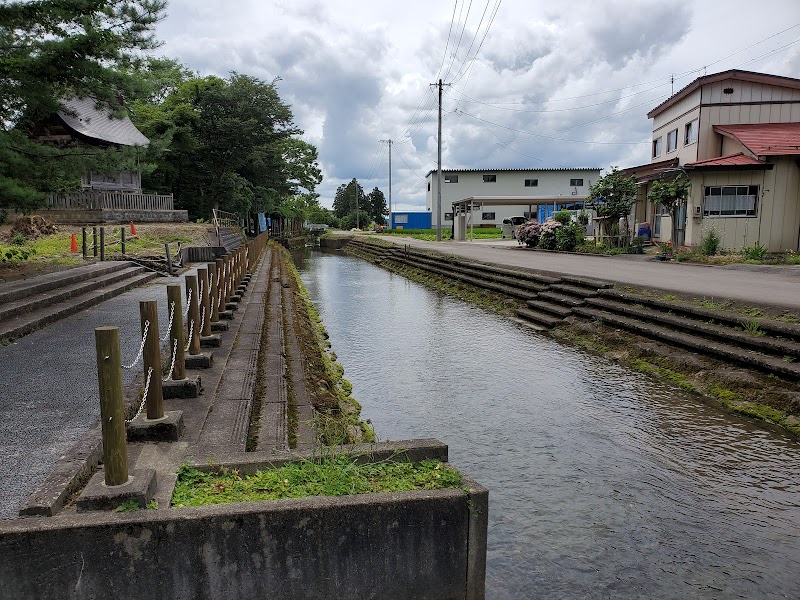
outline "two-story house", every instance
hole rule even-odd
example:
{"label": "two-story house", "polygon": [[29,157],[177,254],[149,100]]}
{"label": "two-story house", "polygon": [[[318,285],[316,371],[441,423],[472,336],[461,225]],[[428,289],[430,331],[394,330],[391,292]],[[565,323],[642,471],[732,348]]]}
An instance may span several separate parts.
{"label": "two-story house", "polygon": [[[499,227],[505,218],[518,216],[541,221],[552,215],[553,210],[582,208],[590,186],[599,179],[600,168],[507,169],[450,169],[442,171],[441,223],[444,228],[453,226],[454,212],[468,210],[468,219],[473,226]],[[437,171],[433,170],[426,175],[426,209],[432,212],[432,225],[436,227],[437,181]]]}
{"label": "two-story house", "polygon": [[678,213],[679,244],[698,245],[705,231],[713,228],[722,238],[723,247],[735,249],[753,245],[757,242],[773,251],[800,248],[800,79],[735,70],[699,77],[649,112],[647,116],[653,120],[651,163],[625,170],[637,176],[640,188],[635,214],[636,220],[652,222],[654,239],[669,240],[670,229],[664,208],[649,204],[646,197],[653,179],[684,172],[693,184],[686,208]]}

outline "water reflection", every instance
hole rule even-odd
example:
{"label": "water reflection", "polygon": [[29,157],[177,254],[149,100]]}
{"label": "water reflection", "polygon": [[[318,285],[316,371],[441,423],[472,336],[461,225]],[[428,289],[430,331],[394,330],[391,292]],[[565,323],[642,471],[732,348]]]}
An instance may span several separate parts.
{"label": "water reflection", "polygon": [[436,437],[449,444],[452,461],[490,489],[489,548],[487,570],[487,598],[799,598],[800,590],[800,463],[797,443],[709,407],[675,389],[659,385],[607,361],[561,345],[475,307],[442,296],[360,260],[336,254],[315,253],[296,257],[301,274],[320,313],[366,418],[371,418],[381,439]]}

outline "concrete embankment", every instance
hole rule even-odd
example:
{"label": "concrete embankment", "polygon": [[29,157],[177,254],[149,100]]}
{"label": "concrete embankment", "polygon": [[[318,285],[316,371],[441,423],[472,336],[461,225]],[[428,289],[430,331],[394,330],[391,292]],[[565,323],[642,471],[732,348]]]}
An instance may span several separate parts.
{"label": "concrete embankment", "polygon": [[768,312],[752,305],[746,307],[718,298],[714,301],[698,301],[641,287],[635,288],[614,281],[549,272],[545,273],[482,262],[353,236],[345,246],[345,251],[406,275],[509,314],[518,321],[556,337],[620,361],[642,371],[669,380],[683,388],[712,398],[731,410],[775,424],[796,435],[800,433],[800,324],[797,315],[785,312]]}
{"label": "concrete embankment", "polygon": [[[22,509],[23,518],[0,522],[0,598],[253,598],[366,597],[395,598],[483,598],[484,590],[488,504],[488,491],[464,475],[461,488],[225,504],[192,508],[170,508],[172,494],[181,465],[245,474],[289,462],[321,461],[329,454],[353,456],[360,462],[448,460],[447,446],[435,440],[340,445],[344,442],[369,441],[371,429],[360,421],[358,404],[351,398],[349,387],[324,340],[324,330],[305,295],[287,251],[270,243],[238,286],[219,329],[199,355],[186,357],[186,378],[202,385],[202,393],[163,398],[167,414],[179,414],[183,427],[168,439],[149,435],[126,444],[131,483],[104,488],[99,423],[67,453]],[[123,504],[125,486],[136,486],[143,473],[153,477],[137,511],[125,501],[126,513],[93,508]],[[142,377],[126,390],[128,417],[136,412],[144,385]],[[255,253],[239,253],[231,272]],[[333,450],[320,444],[339,443]]]}

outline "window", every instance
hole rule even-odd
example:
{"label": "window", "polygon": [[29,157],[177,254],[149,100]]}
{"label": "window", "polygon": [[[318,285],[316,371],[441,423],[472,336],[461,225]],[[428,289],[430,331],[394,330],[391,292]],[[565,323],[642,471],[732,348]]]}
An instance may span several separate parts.
{"label": "window", "polygon": [[685,134],[684,145],[692,144],[697,142],[698,130],[698,120],[696,119],[691,121],[685,125]]}
{"label": "window", "polygon": [[458,175],[445,175],[444,178],[444,182],[447,183],[458,183]]}
{"label": "window", "polygon": [[453,213],[451,212],[445,212],[444,215],[444,220],[447,221],[452,221],[453,219]]}
{"label": "window", "polygon": [[760,186],[754,185],[752,186],[710,186],[705,188],[703,207],[703,215],[709,217],[756,217],[757,201]]}
{"label": "window", "polygon": [[538,185],[538,179],[525,179],[524,186],[525,187],[537,187]]}
{"label": "window", "polygon": [[481,220],[486,221],[494,221],[495,219],[495,212],[483,212],[482,215]]}
{"label": "window", "polygon": [[524,213],[523,211],[523,216],[528,220],[534,219],[537,218],[538,214],[537,212],[531,212],[525,211]]}
{"label": "window", "polygon": [[678,130],[674,129],[667,134],[667,153],[671,152],[677,149],[677,136]]}
{"label": "window", "polygon": [[662,143],[663,137],[659,136],[657,139],[653,140],[652,145],[652,157],[654,158],[660,156],[662,152]]}
{"label": "window", "polygon": [[427,191],[431,192],[431,183],[430,180],[427,184]]}
{"label": "window", "polygon": [[483,177],[483,182],[492,182],[490,183],[496,182],[496,174],[484,174]]}
{"label": "window", "polygon": [[408,222],[408,214],[395,214],[394,219],[395,224],[407,224]]}
{"label": "window", "polygon": [[570,179],[570,183],[569,185],[573,187],[580,187],[584,185],[584,181],[581,177],[580,179]]}

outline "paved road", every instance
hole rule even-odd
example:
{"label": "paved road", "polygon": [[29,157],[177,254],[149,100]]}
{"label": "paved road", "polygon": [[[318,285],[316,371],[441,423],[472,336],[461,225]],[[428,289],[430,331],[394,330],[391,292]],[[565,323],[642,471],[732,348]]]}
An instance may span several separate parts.
{"label": "paved road", "polygon": [[[16,516],[20,507],[39,484],[52,470],[56,462],[99,418],[94,328],[111,325],[120,327],[120,341],[123,364],[133,362],[140,344],[139,300],[157,300],[159,304],[159,324],[162,336],[166,330],[168,317],[165,285],[172,283],[183,283],[183,278],[160,277],[146,285],[132,290],[24,337],[7,347],[0,347],[0,485],[0,518],[11,518]],[[123,370],[123,383],[127,386],[143,370],[140,362],[135,369]]]}
{"label": "paved road", "polygon": [[482,240],[470,242],[431,242],[396,236],[381,236],[399,245],[408,244],[418,249],[433,250],[470,259],[542,271],[603,279],[637,286],[648,287],[705,298],[726,298],[747,303],[780,307],[795,311],[800,310],[800,266],[777,266],[743,265],[713,266],[671,262],[662,263],[645,256],[625,255],[613,257],[578,255],[530,251],[511,240]]}

